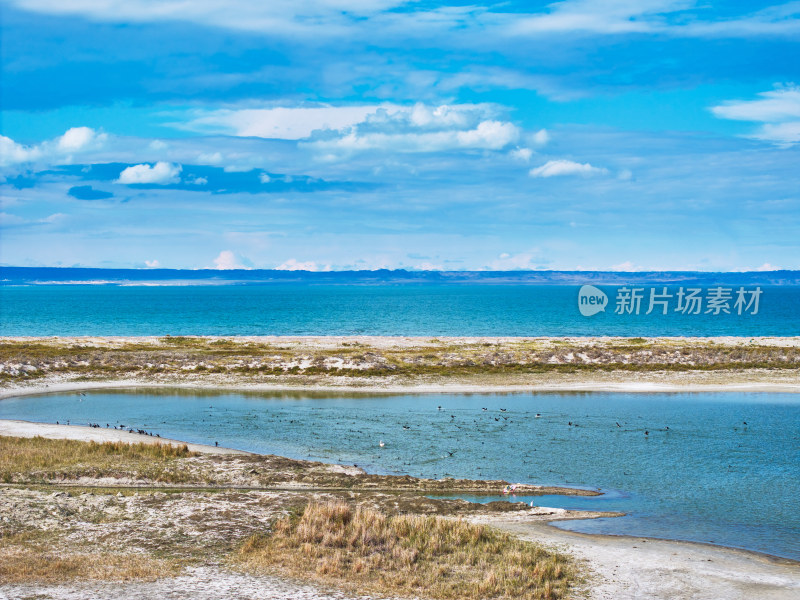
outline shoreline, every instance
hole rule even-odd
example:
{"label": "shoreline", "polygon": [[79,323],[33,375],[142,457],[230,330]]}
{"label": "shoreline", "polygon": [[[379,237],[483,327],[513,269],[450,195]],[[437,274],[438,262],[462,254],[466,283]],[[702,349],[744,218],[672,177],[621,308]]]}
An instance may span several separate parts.
{"label": "shoreline", "polygon": [[[199,444],[172,439],[146,436],[121,430],[87,427],[89,426],[45,423],[12,419],[0,419],[0,436],[33,438],[38,436],[47,439],[64,439],[88,442],[120,441],[127,443],[144,443],[148,444],[167,443],[177,445],[187,445],[190,451],[206,454],[249,456],[257,456],[259,454],[227,447]],[[779,564],[783,564],[800,568],[800,560],[747,549],[696,541],[667,538],[655,538],[622,534],[603,534],[578,532],[562,529],[552,524],[561,520],[577,520],[572,516],[528,524],[538,527],[546,527],[566,536],[572,536],[589,539],[604,540],[608,538],[630,540],[646,540],[654,542],[666,542],[711,549],[718,549],[762,559]],[[478,517],[477,520],[495,520],[499,523],[520,522],[519,518],[512,520],[502,517]],[[597,511],[570,510],[569,513],[586,513],[592,515]],[[586,520],[597,517],[587,515]],[[93,487],[82,484],[78,487]],[[551,509],[543,506],[536,509]],[[566,489],[583,489],[581,488],[562,488]],[[329,463],[334,466],[339,466],[334,463]]]}
{"label": "shoreline", "polygon": [[488,383],[477,384],[461,383],[418,383],[379,385],[345,385],[323,384],[309,385],[282,383],[252,383],[245,380],[204,382],[185,381],[156,382],[137,379],[127,379],[96,381],[64,381],[57,378],[22,386],[0,387],[0,400],[27,396],[79,391],[120,390],[138,388],[218,391],[222,393],[239,392],[261,393],[296,392],[322,393],[327,392],[358,395],[365,394],[397,395],[404,394],[451,394],[474,393],[482,394],[505,393],[611,392],[647,394],[652,393],[705,393],[745,392],[760,393],[772,392],[781,393],[800,393],[800,383],[737,382],[708,384],[700,383],[619,382],[587,381],[544,384],[526,384],[508,385]]}
{"label": "shoreline", "polygon": [[[725,598],[729,600],[749,600],[753,598],[784,600],[793,599],[800,589],[800,561],[755,551],[699,542],[576,532],[560,529],[552,523],[566,519],[594,518],[592,514],[576,517],[578,512],[539,507],[515,513],[464,515],[466,520],[499,528],[519,537],[571,555],[587,575],[571,597],[585,597],[595,600],[632,600],[643,597],[661,600],[676,598]],[[99,433],[123,441],[156,443],[160,441],[181,444],[178,440],[154,438],[117,430],[100,429],[74,425],[55,425],[18,421],[0,420],[0,436],[23,432],[30,436],[44,432],[49,437],[62,437],[87,441]],[[126,590],[147,592],[156,589],[171,590],[179,580],[185,584],[186,598],[191,597],[191,589],[199,582],[191,569],[183,574],[149,583],[132,581],[121,584],[90,584],[95,591],[101,586],[125,597]],[[41,594],[60,598],[83,593],[82,583],[66,583],[52,585],[0,586],[0,592],[17,589],[31,595]],[[221,447],[190,445],[190,449],[200,446],[199,451],[214,454],[228,453],[245,457],[248,453]],[[222,587],[236,585],[237,574],[217,569],[214,575]],[[309,591],[309,598],[327,598],[322,591]],[[27,484],[14,484],[0,489],[27,488]],[[272,585],[283,580],[272,578],[263,581]],[[315,493],[295,487],[294,493]],[[103,489],[116,487],[103,481]],[[256,587],[261,579],[256,577],[253,582]],[[68,487],[51,484],[51,488]],[[279,585],[293,585],[286,581]]]}

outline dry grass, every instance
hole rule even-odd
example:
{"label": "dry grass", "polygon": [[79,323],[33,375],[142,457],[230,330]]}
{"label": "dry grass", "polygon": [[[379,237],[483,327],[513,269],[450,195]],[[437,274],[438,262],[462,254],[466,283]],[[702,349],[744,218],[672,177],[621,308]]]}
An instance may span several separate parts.
{"label": "dry grass", "polygon": [[254,535],[242,546],[236,558],[245,567],[256,571],[263,570],[363,592],[444,599],[512,598],[525,600],[560,598],[566,593],[573,575],[567,558],[487,527],[438,517],[400,515],[390,516],[364,508],[354,509],[343,503],[311,503],[299,514],[275,522],[272,535]]}
{"label": "dry grass", "polygon": [[0,436],[0,481],[8,483],[20,480],[29,481],[41,481],[57,479],[73,479],[81,477],[129,477],[171,483],[185,483],[197,477],[190,472],[181,468],[180,459],[199,455],[189,451],[186,445],[155,444],[112,442],[99,443],[70,440],[52,440],[39,437],[27,438]]}
{"label": "dry grass", "polygon": [[153,580],[161,577],[178,574],[179,566],[175,561],[154,558],[143,554],[125,554],[106,552],[60,552],[52,549],[52,541],[40,533],[21,533],[16,535],[4,536],[0,535],[0,584],[49,583],[60,583],[70,580],[118,580],[141,579]]}

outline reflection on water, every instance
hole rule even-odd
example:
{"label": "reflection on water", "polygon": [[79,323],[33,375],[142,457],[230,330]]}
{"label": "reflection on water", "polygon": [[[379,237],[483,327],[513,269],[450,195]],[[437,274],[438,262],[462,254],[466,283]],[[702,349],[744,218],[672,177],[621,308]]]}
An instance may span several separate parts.
{"label": "reflection on water", "polygon": [[517,482],[593,487],[612,492],[598,498],[560,497],[518,498],[539,505],[569,508],[625,511],[630,517],[566,523],[565,527],[582,531],[653,536],[713,542],[800,559],[800,398],[791,394],[648,394],[586,393],[414,395],[357,396],[328,393],[235,394],[193,391],[128,391],[55,394],[0,401],[0,418],[134,426],[178,439],[288,456],[359,465],[373,472],[432,477],[497,478]]}

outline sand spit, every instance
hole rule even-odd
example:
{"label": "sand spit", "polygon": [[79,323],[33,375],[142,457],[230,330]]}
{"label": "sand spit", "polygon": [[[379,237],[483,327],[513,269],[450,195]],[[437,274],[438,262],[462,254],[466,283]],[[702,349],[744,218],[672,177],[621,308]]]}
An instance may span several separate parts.
{"label": "sand spit", "polygon": [[800,563],[749,552],[703,544],[620,536],[589,535],[561,530],[539,522],[533,522],[521,516],[477,517],[470,520],[484,522],[516,534],[522,539],[533,540],[572,555],[587,569],[589,576],[585,591],[587,597],[593,600],[632,600],[637,599],[660,600],[793,600],[800,597]]}
{"label": "sand spit", "polygon": [[718,338],[426,338],[349,336],[311,337],[150,337],[106,337],[0,338],[0,398],[22,393],[79,389],[71,386],[180,386],[267,391],[291,389],[353,391],[369,393],[422,392],[611,391],[662,392],[673,391],[800,391],[800,337]]}
{"label": "sand spit", "polygon": [[98,443],[119,441],[128,443],[165,444],[180,446],[186,445],[190,451],[208,454],[220,454],[247,455],[252,453],[233,449],[193,443],[187,443],[175,440],[125,431],[111,428],[41,423],[18,420],[0,420],[0,435],[7,436],[30,438],[39,436],[48,439],[68,439],[88,442],[93,441]]}

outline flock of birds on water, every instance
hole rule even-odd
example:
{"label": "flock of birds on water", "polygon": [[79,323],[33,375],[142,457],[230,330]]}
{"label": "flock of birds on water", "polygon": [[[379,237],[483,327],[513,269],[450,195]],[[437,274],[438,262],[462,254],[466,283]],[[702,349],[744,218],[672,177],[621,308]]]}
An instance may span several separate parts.
{"label": "flock of birds on water", "polygon": [[[513,413],[509,413],[507,408],[497,408],[499,414],[490,411],[489,407],[481,407],[480,413],[488,413],[493,421],[500,424],[500,431],[504,430],[507,425],[516,422],[512,419]],[[160,434],[151,432],[144,429],[135,428],[121,424],[112,426],[108,422],[105,427],[111,429],[125,431],[142,435],[161,438]],[[450,419],[447,423],[453,425],[458,431],[467,428],[456,421],[458,415],[454,414],[450,414]],[[616,428],[627,432],[642,431],[640,428],[630,429],[623,426],[619,421],[614,421]],[[445,459],[453,457],[457,452],[457,450],[444,450],[445,454],[439,458]],[[572,421],[567,421],[568,428],[579,428],[582,426],[578,422]],[[645,438],[649,438],[651,433],[651,428],[643,428],[643,434]],[[358,429],[350,429],[349,433],[365,435],[365,431]],[[402,431],[409,431],[413,429],[409,424],[405,423],[401,425]],[[668,425],[662,428],[654,431],[660,431],[668,434],[672,431]],[[279,417],[278,422],[285,422],[291,424],[295,423],[297,419],[280,419]],[[99,423],[90,422],[86,425],[93,428],[103,428]],[[379,439],[378,444],[379,448],[385,448],[387,445],[383,439]],[[544,416],[538,412],[533,415],[533,419],[540,419]],[[749,428],[746,420],[741,422],[745,431]],[[80,402],[85,397],[85,393],[79,391]],[[437,412],[442,412],[444,409],[440,404],[437,408]],[[473,417],[472,424],[479,424],[478,420]],[[389,417],[389,415],[383,414],[382,419]],[[530,454],[526,453],[524,458],[529,458]],[[525,464],[528,462],[523,459],[521,463]],[[277,415],[270,415],[274,419]],[[734,427],[734,430],[738,431],[738,427]],[[536,452],[535,447],[530,450]],[[341,422],[337,422],[336,425],[341,425]],[[219,442],[214,442],[217,447]],[[213,406],[207,407],[213,410]],[[70,421],[65,422],[69,425]],[[354,420],[353,425],[357,424]],[[57,420],[56,424],[60,424]]]}

